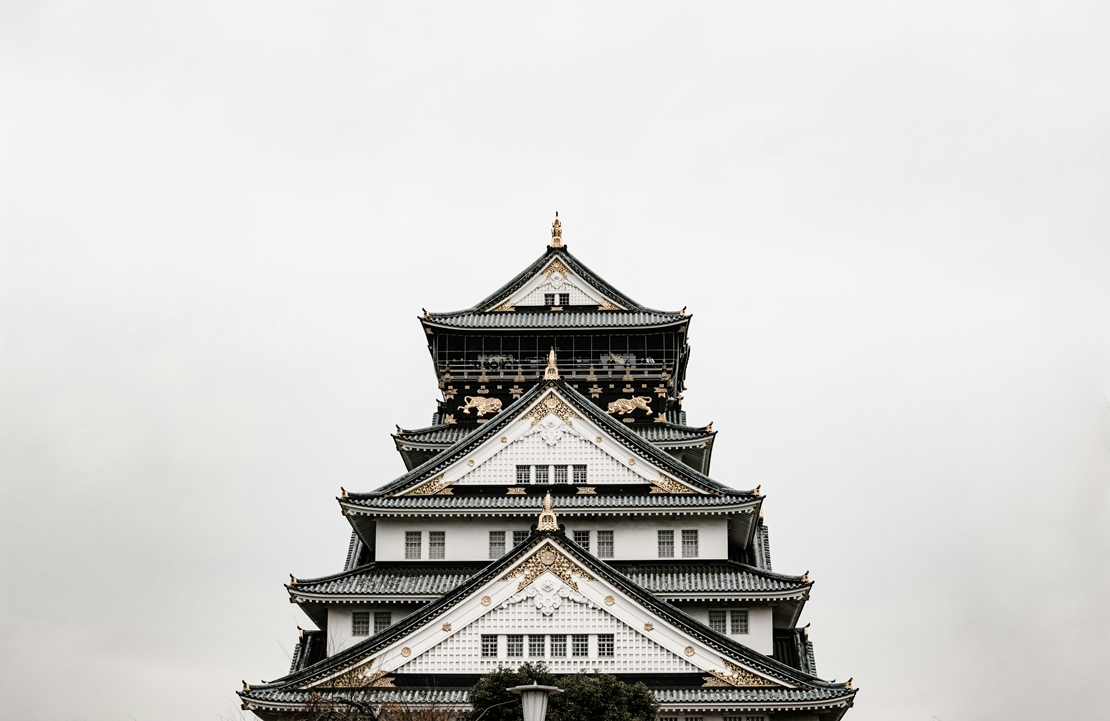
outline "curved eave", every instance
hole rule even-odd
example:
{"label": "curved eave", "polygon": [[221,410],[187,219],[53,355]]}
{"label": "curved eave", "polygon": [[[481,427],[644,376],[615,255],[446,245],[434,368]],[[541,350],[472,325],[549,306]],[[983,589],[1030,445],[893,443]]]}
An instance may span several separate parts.
{"label": "curved eave", "polygon": [[[425,496],[418,499],[423,501],[444,500],[443,506],[427,505],[401,507],[373,506],[371,498],[365,501],[339,497],[337,499],[345,516],[401,517],[423,516],[432,508],[441,516],[496,517],[538,517],[543,501],[542,496],[526,496],[522,498],[535,499],[536,504],[527,506],[472,506],[452,508],[450,502],[469,497],[461,496]],[[557,515],[571,517],[621,515],[632,513],[643,515],[725,515],[758,513],[763,499],[759,497],[752,500],[726,505],[609,505],[571,507],[561,506],[557,508]],[[503,496],[508,501],[522,496]],[[582,498],[582,496],[568,496],[563,498]]]}
{"label": "curved eave", "polygon": [[[542,312],[496,312],[486,313],[432,314],[418,319],[426,330],[475,331],[493,330],[531,332],[547,330],[555,332],[566,330],[591,330],[664,329],[688,324],[693,316],[689,314],[683,316],[670,313],[661,313],[662,318],[657,322],[614,322],[620,315],[652,315],[652,313],[621,311],[590,311]],[[568,318],[575,322],[566,321],[551,323],[527,323],[533,319],[526,316],[540,316],[552,320]],[[451,323],[453,318],[474,320],[466,323]],[[590,316],[588,322],[578,316]]]}

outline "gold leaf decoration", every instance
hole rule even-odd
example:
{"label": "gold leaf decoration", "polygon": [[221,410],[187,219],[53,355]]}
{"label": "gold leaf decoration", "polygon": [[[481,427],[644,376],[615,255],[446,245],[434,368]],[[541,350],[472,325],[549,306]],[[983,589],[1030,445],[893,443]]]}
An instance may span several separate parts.
{"label": "gold leaf decoration", "polygon": [[505,302],[498,306],[490,310],[489,312],[515,312],[515,307],[511,300],[506,300]]}
{"label": "gold leaf decoration", "polygon": [[689,494],[696,493],[692,489],[673,479],[660,472],[660,481],[652,481],[653,486],[649,494]]}
{"label": "gold leaf decoration", "polygon": [[427,496],[439,494],[446,495],[453,495],[453,489],[448,488],[453,481],[451,480],[445,480],[445,474],[440,474],[426,483],[408,492],[408,495],[423,496]]}
{"label": "gold leaf decoration", "polygon": [[321,682],[319,686],[327,688],[340,688],[349,689],[383,687],[394,687],[394,679],[388,676],[386,670],[373,670],[374,659],[367,664],[354,668],[336,677]]}
{"label": "gold leaf decoration", "polygon": [[577,581],[572,577],[572,573],[584,580],[591,581],[597,580],[569,558],[552,546],[546,545],[521,564],[500,579],[502,581],[508,581],[523,574],[523,578],[519,582],[517,588],[518,592],[524,589],[545,572],[550,572],[575,591],[579,591]]}
{"label": "gold leaf decoration", "polygon": [[613,311],[622,310],[622,308],[608,300],[603,298],[598,304],[598,311]]}
{"label": "gold leaf decoration", "polygon": [[745,688],[780,687],[780,684],[756,674],[726,659],[721,659],[727,670],[723,672],[715,670],[709,670],[710,676],[704,677],[704,686],[727,686]]}
{"label": "gold leaf decoration", "polygon": [[581,419],[581,416],[574,411],[560,398],[554,392],[550,392],[521,418],[526,419],[531,418],[530,427],[534,427],[548,415],[554,415],[568,425],[574,426],[572,419]]}
{"label": "gold leaf decoration", "polygon": [[552,263],[548,265],[544,272],[546,278],[550,278],[554,273],[560,273],[565,278],[569,278],[571,274],[570,270],[558,257]]}

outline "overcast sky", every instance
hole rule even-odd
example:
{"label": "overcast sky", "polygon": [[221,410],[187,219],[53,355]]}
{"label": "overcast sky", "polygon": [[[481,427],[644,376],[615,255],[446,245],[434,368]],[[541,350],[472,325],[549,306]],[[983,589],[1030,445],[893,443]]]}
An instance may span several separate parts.
{"label": "overcast sky", "polygon": [[26,720],[194,720],[236,715],[238,683],[282,676],[303,617],[286,599],[287,573],[308,577],[341,570],[350,531],[334,499],[340,488],[371,490],[404,471],[388,432],[428,424],[437,392],[417,314],[469,307],[542,253],[557,209],[570,251],[640,303],[692,312],[688,421],[719,429],[712,476],[739,489],[763,485],[776,569],[817,580],[802,622],[811,622],[819,673],[860,686],[854,721],[1091,718],[1102,715],[1110,619],[1110,5],[1047,3],[424,4],[3,2],[0,6],[0,276],[3,322],[0,518],[0,715]]}

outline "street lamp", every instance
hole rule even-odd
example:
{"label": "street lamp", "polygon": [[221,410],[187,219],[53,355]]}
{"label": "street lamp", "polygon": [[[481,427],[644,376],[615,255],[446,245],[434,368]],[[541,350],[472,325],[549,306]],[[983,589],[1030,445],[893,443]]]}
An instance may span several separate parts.
{"label": "street lamp", "polygon": [[552,686],[542,686],[535,682],[530,685],[523,685],[506,689],[522,696],[523,721],[544,721],[547,710],[549,695],[563,693],[562,689]]}

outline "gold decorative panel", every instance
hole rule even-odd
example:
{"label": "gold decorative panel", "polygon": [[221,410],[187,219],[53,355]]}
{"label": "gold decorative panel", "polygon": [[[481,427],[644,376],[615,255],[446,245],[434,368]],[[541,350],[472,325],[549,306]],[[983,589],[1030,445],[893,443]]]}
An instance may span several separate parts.
{"label": "gold decorative panel", "polygon": [[406,495],[427,496],[440,494],[445,495],[453,495],[453,489],[448,488],[453,481],[445,479],[445,474],[441,474],[420,486],[408,492]]}
{"label": "gold decorative panel", "polygon": [[760,676],[723,658],[721,659],[727,670],[723,672],[715,670],[709,670],[710,676],[704,677],[703,687],[718,687],[727,686],[743,688],[779,687],[782,685]]}
{"label": "gold decorative panel", "polygon": [[549,393],[527,413],[522,416],[523,419],[531,419],[530,427],[533,427],[547,416],[553,414],[568,425],[573,425],[572,419],[580,419],[582,418],[553,392]]}
{"label": "gold decorative panel", "polygon": [[653,487],[649,494],[690,494],[695,493],[695,491],[660,472],[660,481],[652,481]]}
{"label": "gold decorative panel", "polygon": [[523,578],[518,582],[517,591],[521,591],[544,573],[551,573],[577,592],[579,588],[577,583],[572,574],[586,581],[595,581],[595,578],[554,547],[549,545],[542,548],[523,563],[500,579],[502,581],[508,581],[523,574]]}

